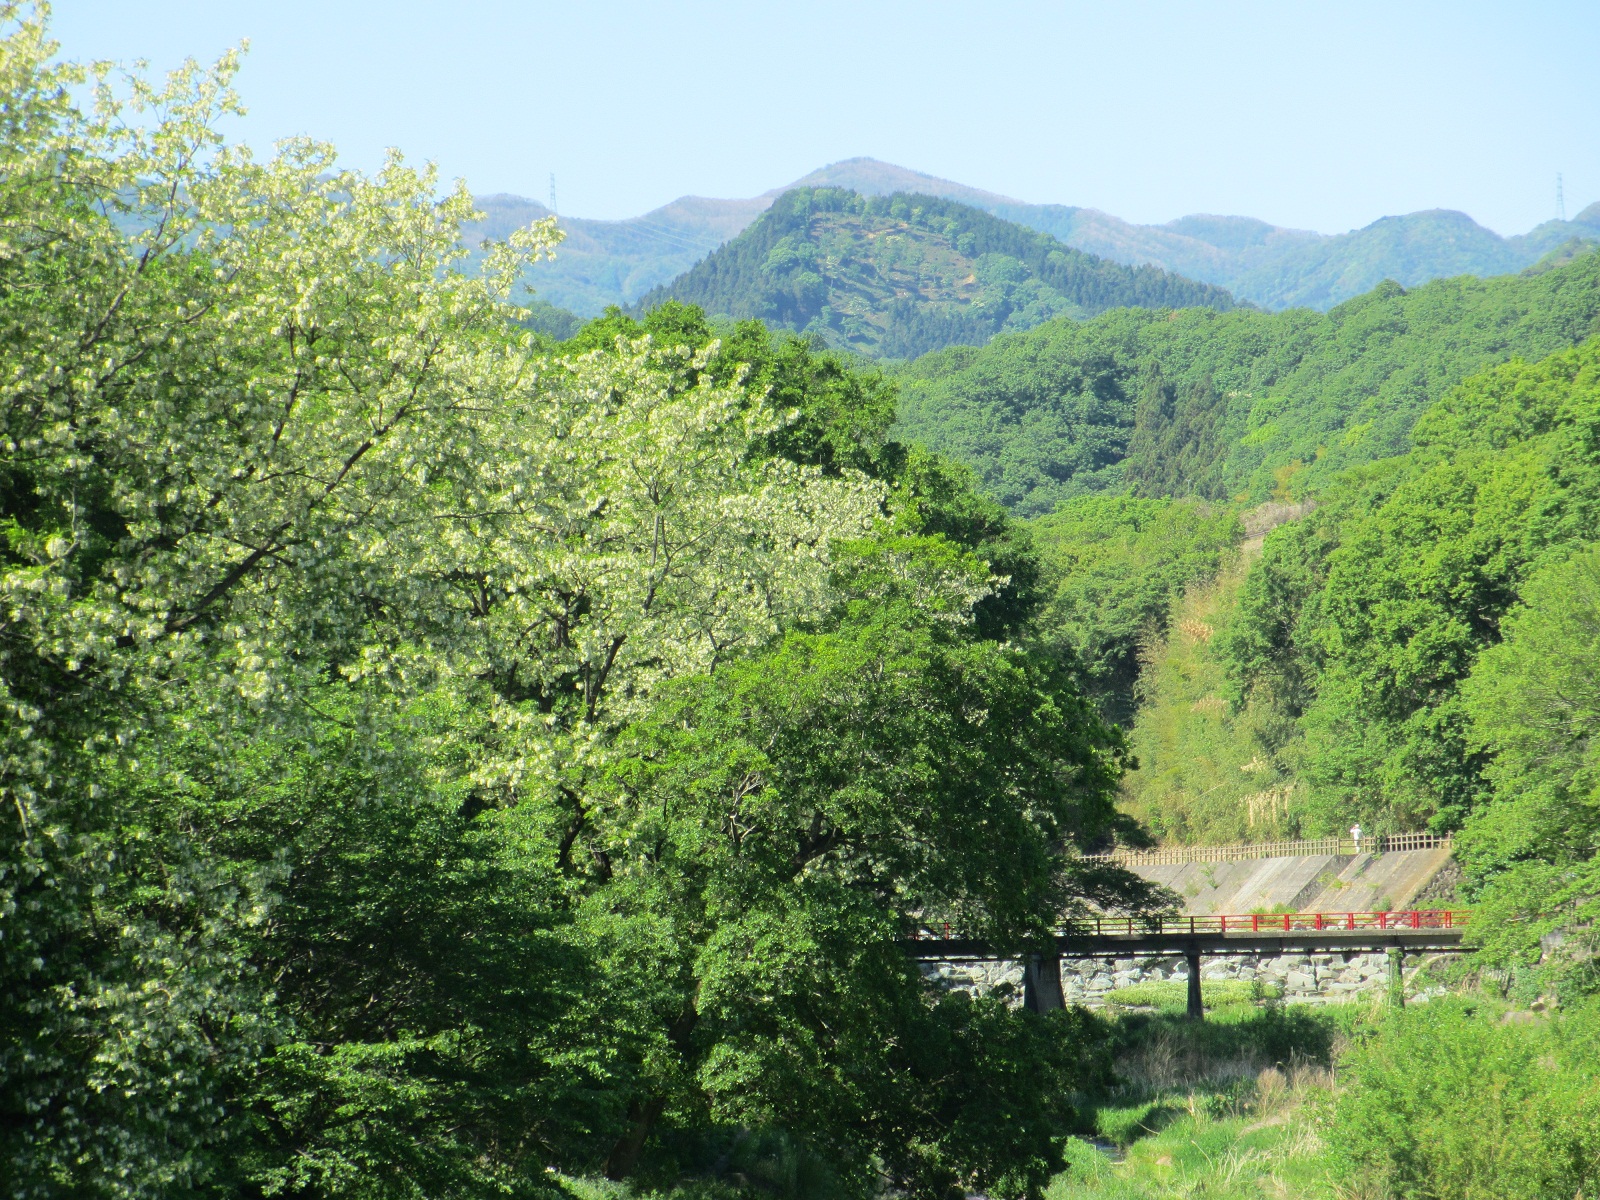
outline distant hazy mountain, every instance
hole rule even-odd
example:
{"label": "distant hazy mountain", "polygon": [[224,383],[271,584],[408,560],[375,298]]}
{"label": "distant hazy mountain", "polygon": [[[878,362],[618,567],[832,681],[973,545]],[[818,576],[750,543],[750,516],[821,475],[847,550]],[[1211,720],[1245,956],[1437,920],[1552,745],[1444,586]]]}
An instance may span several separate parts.
{"label": "distant hazy mountain", "polygon": [[[1193,215],[1160,225],[1137,225],[1094,209],[1057,205],[1034,205],[868,158],[855,158],[826,166],[786,186],[743,201],[685,197],[642,216],[617,222],[560,217],[568,238],[555,261],[539,266],[528,281],[543,300],[591,316],[608,304],[631,305],[651,289],[673,279],[747,227],[777,196],[795,187],[842,187],[868,196],[907,192],[956,200],[1055,237],[1069,246],[1125,264],[1147,264],[1228,289],[1236,296],[1274,310],[1303,304],[1323,310],[1365,291],[1387,277],[1409,287],[1437,278],[1465,274],[1491,276],[1525,269],[1573,238],[1600,240],[1600,202],[1570,220],[1545,222],[1525,235],[1504,238],[1459,212],[1436,210],[1383,218],[1362,229],[1334,236],[1284,228],[1246,217]],[[497,195],[478,198],[488,217],[478,232],[496,237],[549,211],[542,205],[515,196]]]}
{"label": "distant hazy mountain", "polygon": [[746,230],[672,282],[649,292],[639,304],[645,309],[670,298],[696,304],[712,315],[763,319],[771,325],[810,333],[868,356],[908,358],[949,345],[986,343],[996,332],[1026,330],[1058,316],[1085,318],[1115,307],[1232,309],[1237,306],[1228,291],[1150,266],[1127,266],[1068,247],[1053,237],[956,201],[918,194],[866,195],[839,187],[800,187],[781,196]]}
{"label": "distant hazy mountain", "polygon": [[[607,305],[629,305],[652,288],[680,274],[747,227],[780,193],[776,192],[743,201],[684,197],[640,217],[615,222],[561,216],[557,219],[566,236],[554,260],[537,266],[526,281],[540,299],[586,317],[599,314]],[[550,209],[535,201],[503,193],[475,198],[486,219],[471,231],[474,242],[478,237],[503,238],[513,230],[550,215]]]}
{"label": "distant hazy mountain", "polygon": [[1389,279],[1409,288],[1437,279],[1461,275],[1494,276],[1523,270],[1572,238],[1600,239],[1600,204],[1592,205],[1570,222],[1548,221],[1525,235],[1504,238],[1457,211],[1433,210],[1381,219],[1358,231],[1331,236],[1277,227],[1250,218],[1195,215],[1157,226],[1134,225],[1091,209],[1006,204],[990,211],[1052,233],[1068,244],[1124,262],[1150,262],[1195,278],[1228,287],[1235,295],[1274,310],[1301,305],[1326,310]]}

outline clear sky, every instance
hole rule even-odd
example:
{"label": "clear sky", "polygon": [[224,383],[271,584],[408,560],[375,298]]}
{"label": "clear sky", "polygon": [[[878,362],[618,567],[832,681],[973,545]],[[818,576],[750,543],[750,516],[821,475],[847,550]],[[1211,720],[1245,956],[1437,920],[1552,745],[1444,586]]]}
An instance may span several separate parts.
{"label": "clear sky", "polygon": [[786,183],[825,163],[863,154],[1031,201],[1086,205],[1147,223],[1195,212],[1242,214],[1331,233],[1361,226],[1381,216],[1433,207],[1460,208],[1501,233],[1518,233],[1555,214],[1555,175],[1563,173],[1568,215],[1600,197],[1600,1],[1584,0],[1204,3],[843,0],[594,0],[588,3],[486,0],[57,0],[53,24],[67,58],[148,59],[157,70],[251,39],[239,86],[251,111],[238,132],[255,146],[302,132],[336,143],[350,165],[373,167],[387,145],[435,162],[480,193],[510,191],[545,200],[553,171],[563,214],[608,218],[636,215],[680,195],[749,196]]}

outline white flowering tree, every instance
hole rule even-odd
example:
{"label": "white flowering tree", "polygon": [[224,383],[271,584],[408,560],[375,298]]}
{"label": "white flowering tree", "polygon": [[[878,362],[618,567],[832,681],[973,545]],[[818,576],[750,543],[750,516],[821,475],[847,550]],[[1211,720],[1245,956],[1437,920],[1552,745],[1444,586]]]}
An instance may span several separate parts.
{"label": "white flowering tree", "polygon": [[[589,758],[662,677],[702,671],[768,638],[792,615],[825,605],[829,541],[869,533],[882,501],[876,485],[750,455],[780,418],[743,387],[687,381],[688,362],[643,345],[550,362],[516,328],[505,295],[523,265],[558,239],[549,222],[492,249],[482,274],[463,273],[459,228],[473,213],[464,187],[437,200],[435,176],[392,159],[374,178],[339,169],[328,147],[296,140],[263,162],[220,139],[218,120],[236,109],[231,55],[209,72],[189,64],[161,87],[53,61],[42,12],[7,4],[0,53],[0,391],[6,543],[0,566],[0,780],[9,816],[0,835],[0,1013],[7,1157],[22,1191],[58,1184],[129,1195],[180,1192],[205,1175],[207,1140],[232,1119],[216,1081],[296,1036],[249,956],[250,932],[283,921],[274,886],[303,866],[289,844],[230,863],[192,797],[254,794],[278,767],[251,777],[246,750],[337,720],[354,729],[424,730],[393,723],[424,700],[458,713],[433,739],[468,736],[470,768],[499,805],[540,795]],[[460,769],[459,756],[414,776],[418,788]]]}

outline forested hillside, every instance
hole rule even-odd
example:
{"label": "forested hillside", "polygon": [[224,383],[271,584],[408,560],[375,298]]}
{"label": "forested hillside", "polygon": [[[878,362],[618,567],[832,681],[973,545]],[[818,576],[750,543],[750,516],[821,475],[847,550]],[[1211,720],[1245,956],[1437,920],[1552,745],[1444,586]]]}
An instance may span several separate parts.
{"label": "forested hillside", "polygon": [[1471,372],[1514,356],[1537,358],[1582,340],[1600,319],[1600,256],[1590,254],[1553,269],[1522,276],[1441,280],[1410,292],[1390,283],[1324,314],[1298,310],[1285,313],[1121,310],[1086,322],[1056,321],[1026,333],[1002,336],[983,348],[951,348],[900,367],[900,436],[929,445],[972,466],[990,492],[1019,514],[1045,513],[1074,495],[1126,488],[1142,496],[1265,497],[1319,488],[1346,466],[1404,452],[1418,414]]}
{"label": "forested hillside", "polygon": [[639,303],[644,311],[670,298],[697,305],[712,315],[759,319],[871,357],[908,358],[941,346],[984,343],[998,331],[1028,329],[1056,316],[1083,317],[1121,306],[1234,308],[1227,292],[1148,267],[1128,268],[1068,248],[1048,237],[952,201],[913,195],[867,197],[840,189],[806,189],[786,193],[751,227],[675,281],[649,293]]}
{"label": "forested hillside", "polygon": [[1590,920],[1600,901],[1600,831],[1594,819],[1600,696],[1600,337],[1535,363],[1515,362],[1475,375],[1447,393],[1419,419],[1409,453],[1345,471],[1315,494],[1315,508],[1193,574],[1145,637],[1132,744],[1142,764],[1126,784],[1128,808],[1169,839],[1218,841],[1333,832],[1355,821],[1373,830],[1458,829],[1470,888],[1497,923],[1483,935],[1501,964],[1537,963],[1546,987],[1589,988],[1587,939],[1565,951],[1539,950],[1540,935]]}

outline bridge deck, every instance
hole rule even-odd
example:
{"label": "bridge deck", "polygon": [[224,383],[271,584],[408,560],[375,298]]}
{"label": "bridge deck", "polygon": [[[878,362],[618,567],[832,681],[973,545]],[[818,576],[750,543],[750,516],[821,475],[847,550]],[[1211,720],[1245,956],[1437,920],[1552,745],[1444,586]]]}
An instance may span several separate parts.
{"label": "bridge deck", "polygon": [[[1459,953],[1468,913],[1457,910],[1412,910],[1403,912],[1262,914],[1169,917],[1160,919],[1112,918],[1070,924],[1055,932],[1056,954],[1063,958],[1296,953],[1366,953],[1394,949]],[[918,961],[1012,960],[1019,957],[1014,950],[1000,951],[984,941],[950,936],[947,929],[942,934],[931,931],[906,943],[909,954]]]}

